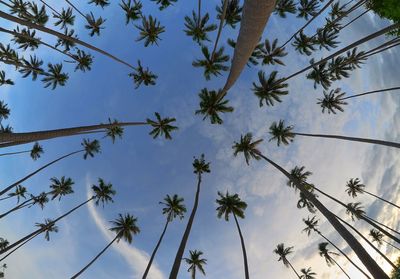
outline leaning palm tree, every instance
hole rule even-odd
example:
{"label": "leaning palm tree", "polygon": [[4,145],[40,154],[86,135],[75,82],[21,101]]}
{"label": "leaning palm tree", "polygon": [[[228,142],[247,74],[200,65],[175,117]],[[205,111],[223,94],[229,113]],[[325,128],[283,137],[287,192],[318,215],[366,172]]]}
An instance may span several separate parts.
{"label": "leaning palm tree", "polygon": [[156,85],[156,80],[158,76],[153,73],[147,68],[142,67],[141,62],[142,61],[138,60],[138,66],[134,69],[136,70],[128,75],[133,78],[135,85],[135,89],[139,88],[142,83],[146,86],[152,85]]}
{"label": "leaning palm tree", "polygon": [[336,264],[346,276],[346,277],[350,279],[350,277],[339,264],[333,257],[334,256],[339,256],[339,254],[331,251],[326,247],[330,244],[327,242],[321,242],[323,243],[319,243],[318,247],[319,251],[319,255],[324,258],[326,262],[329,267],[334,264]]}
{"label": "leaning palm tree", "polygon": [[267,38],[264,42],[263,46],[260,50],[261,54],[260,55],[262,60],[262,64],[265,65],[273,65],[277,64],[281,65],[285,65],[283,61],[279,59],[287,55],[287,52],[285,52],[285,48],[278,47],[278,41],[276,38],[271,44],[269,40]]}
{"label": "leaning palm tree", "polygon": [[398,250],[400,250],[400,248],[397,247],[383,239],[384,235],[378,230],[374,229],[371,229],[369,233],[369,235],[372,239],[372,242],[377,242],[378,246],[380,246],[384,243],[385,243],[390,246]]}
{"label": "leaning palm tree", "polygon": [[163,214],[167,216],[166,221],[164,228],[155,248],[152,253],[148,264],[142,277],[142,279],[146,279],[150,269],[155,256],[164,236],[168,226],[170,222],[172,222],[175,218],[179,217],[179,219],[183,219],[184,215],[186,212],[186,208],[183,203],[184,199],[175,194],[172,197],[168,195],[165,197],[163,202],[159,202],[165,206],[162,211]]}
{"label": "leaning palm tree", "polygon": [[190,250],[189,253],[190,253],[190,257],[188,258],[184,258],[185,262],[189,265],[188,272],[192,273],[191,274],[191,279],[195,279],[196,277],[196,270],[198,270],[204,275],[205,275],[205,271],[203,266],[207,263],[207,260],[201,257],[203,254],[203,252],[198,250]]}
{"label": "leaning palm tree", "polygon": [[372,193],[365,190],[365,185],[361,183],[360,179],[358,178],[353,179],[353,178],[346,182],[346,190],[345,190],[348,195],[354,198],[357,197],[358,194],[362,194],[365,193],[374,197],[391,205],[399,209],[400,209],[400,206],[397,205]]}
{"label": "leaning palm tree", "polygon": [[315,275],[318,275],[310,269],[312,268],[310,267],[306,269],[304,268],[303,268],[300,270],[302,274],[300,277],[300,279],[316,279]]}
{"label": "leaning palm tree", "polygon": [[229,100],[225,100],[218,98],[218,93],[213,90],[208,91],[208,89],[204,87],[199,94],[200,100],[200,109],[196,110],[195,114],[200,114],[204,115],[203,120],[209,117],[211,124],[221,124],[224,122],[219,115],[219,113],[225,113],[234,111],[233,107],[227,106]]}
{"label": "leaning palm tree", "polygon": [[[232,1],[228,1],[225,13],[224,22],[225,20],[225,25],[229,25],[233,28],[235,29],[236,28],[236,24],[240,22],[241,20],[241,16],[242,8],[240,5],[239,0],[230,0]],[[218,14],[217,15],[217,19],[221,20],[223,17],[225,0],[221,0],[221,2],[220,6],[217,6],[216,9]]]}
{"label": "leaning palm tree", "polygon": [[294,140],[295,136],[315,137],[324,138],[330,138],[351,141],[376,144],[391,147],[400,148],[400,143],[393,142],[366,138],[362,138],[343,136],[339,135],[317,134],[298,133],[293,131],[294,127],[292,126],[286,126],[284,120],[280,120],[279,122],[273,122],[269,129],[270,136],[272,136],[269,141],[276,140],[278,147],[282,143],[285,145],[287,145]]}
{"label": "leaning palm tree", "polygon": [[288,83],[282,83],[282,78],[277,79],[277,71],[273,71],[267,79],[264,72],[261,69],[258,74],[260,85],[258,85],[253,81],[253,91],[255,95],[259,98],[259,105],[261,108],[264,104],[268,106],[274,106],[275,102],[281,102],[281,96],[287,95],[289,92],[284,89],[288,87]]}
{"label": "leaning palm tree", "polygon": [[218,205],[217,209],[217,217],[220,218],[223,216],[226,221],[229,221],[230,214],[232,214],[234,218],[238,231],[241,243],[243,256],[245,275],[245,279],[249,279],[249,274],[247,256],[244,240],[239,224],[237,219],[238,217],[244,219],[244,211],[247,207],[247,204],[239,198],[238,194],[230,195],[227,190],[225,197],[221,192],[218,192],[219,197],[216,201]]}
{"label": "leaning palm tree", "polygon": [[197,175],[197,188],[193,208],[188,221],[185,231],[180,244],[169,276],[170,279],[174,279],[177,278],[179,272],[180,266],[184,252],[190,233],[198,206],[199,200],[201,181],[202,183],[202,174],[206,173],[210,173],[210,163],[205,161],[204,153],[199,158],[195,158],[193,162],[194,173]]}
{"label": "leaning palm tree", "polygon": [[248,165],[251,158],[257,160],[263,159],[269,163],[283,174],[287,178],[293,181],[297,189],[299,189],[315,206],[334,228],[344,239],[367,268],[370,273],[378,278],[388,278],[384,271],[382,269],[374,260],[356,239],[339,221],[334,214],[327,209],[318,199],[307,190],[308,186],[306,187],[304,183],[296,179],[290,173],[273,161],[262,154],[258,147],[259,144],[263,141],[262,139],[253,141],[251,133],[248,133],[244,136],[242,135],[239,142],[235,142],[232,148],[234,149],[234,155],[236,156],[242,152]]}
{"label": "leaning palm tree", "polygon": [[137,219],[133,215],[127,214],[123,215],[119,213],[119,217],[115,221],[111,221],[113,227],[109,229],[117,234],[110,243],[92,260],[81,270],[70,278],[75,279],[80,275],[87,269],[116,241],[118,242],[122,239],[128,242],[129,244],[132,243],[133,235],[140,233],[140,229],[137,225]]}
{"label": "leaning palm tree", "polygon": [[290,262],[287,258],[287,256],[293,252],[293,246],[291,247],[285,247],[283,243],[280,244],[278,244],[276,248],[273,252],[279,256],[278,261],[282,261],[285,267],[289,268],[290,267],[299,279],[300,277],[299,275]]}
{"label": "leaning palm tree", "polygon": [[24,186],[20,185],[18,185],[13,193],[9,193],[7,197],[3,198],[0,199],[0,201],[3,200],[9,199],[15,197],[17,197],[17,204],[19,204],[21,198],[26,199],[27,190]]}

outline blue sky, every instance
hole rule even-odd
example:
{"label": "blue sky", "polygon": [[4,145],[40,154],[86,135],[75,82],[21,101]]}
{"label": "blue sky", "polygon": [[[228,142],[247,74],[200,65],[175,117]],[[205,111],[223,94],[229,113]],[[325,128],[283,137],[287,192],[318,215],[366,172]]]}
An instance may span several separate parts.
{"label": "blue sky", "polygon": [[[69,176],[75,181],[74,195],[49,204],[43,211],[37,208],[21,211],[1,221],[0,234],[12,242],[32,231],[34,223],[58,216],[87,198],[89,188],[100,177],[113,184],[117,192],[115,203],[101,207],[89,206],[78,211],[59,224],[60,232],[51,236],[50,242],[38,237],[8,259],[7,278],[68,278],[95,256],[110,241],[109,224],[118,214],[128,212],[138,217],[141,233],[135,237],[132,246],[121,242],[110,249],[80,278],[140,278],[152,250],[162,230],[165,220],[158,203],[167,194],[178,194],[183,197],[189,211],[193,203],[196,179],[192,169],[192,158],[204,152],[211,165],[211,173],[204,176],[199,208],[186,249],[201,249],[208,260],[206,271],[208,278],[243,278],[242,256],[239,239],[233,222],[218,220],[215,213],[217,191],[237,192],[248,204],[246,219],[240,221],[247,246],[251,278],[292,278],[293,274],[278,261],[272,251],[279,242],[296,248],[291,260],[296,269],[312,266],[320,278],[344,278],[335,267],[329,268],[317,253],[318,238],[300,233],[304,226],[301,219],[308,216],[308,212],[296,208],[297,194],[286,186],[285,178],[263,162],[253,162],[247,167],[242,157],[233,158],[231,145],[242,133],[251,132],[258,138],[265,138],[261,150],[288,169],[300,164],[314,172],[311,182],[344,201],[353,202],[344,192],[345,181],[353,177],[360,177],[369,190],[394,201],[399,201],[399,151],[382,147],[320,139],[298,138],[290,146],[277,148],[273,143],[267,143],[269,124],[282,118],[295,125],[297,131],[353,135],[400,141],[400,98],[397,93],[379,94],[351,100],[343,113],[336,115],[322,114],[315,100],[322,95],[322,88],[314,89],[312,82],[303,75],[292,79],[289,84],[290,93],[279,106],[259,108],[257,99],[251,91],[252,82],[257,80],[257,71],[261,69],[268,73],[276,68],[283,77],[307,65],[309,57],[301,56],[289,46],[286,67],[259,66],[245,69],[241,77],[229,94],[231,105],[235,107],[234,113],[224,116],[224,126],[212,126],[193,114],[198,105],[198,94],[202,88],[216,89],[223,85],[226,75],[207,81],[202,77],[202,70],[193,68],[191,62],[202,55],[199,46],[183,33],[183,18],[197,5],[182,1],[160,13],[155,3],[145,0],[143,13],[157,17],[166,28],[159,45],[145,48],[142,42],[135,42],[139,32],[131,25],[125,26],[124,14],[116,2],[103,10],[81,3],[78,7],[108,19],[100,37],[88,38],[82,19],[77,16],[76,31],[80,37],[134,64],[139,59],[159,76],[156,86],[135,89],[132,80],[128,77],[129,69],[97,54],[91,71],[87,73],[73,72],[73,67],[66,65],[70,78],[66,86],[53,91],[43,88],[41,83],[14,76],[15,87],[0,87],[0,98],[11,107],[11,117],[7,122],[18,132],[84,125],[105,122],[110,117],[123,121],[142,121],[157,111],[164,116],[176,117],[179,130],[172,141],[152,140],[147,127],[134,127],[125,129],[123,140],[112,143],[102,139],[102,153],[93,159],[84,160],[78,156],[67,159],[27,181],[24,185],[34,194],[48,189],[51,177]],[[353,72],[351,78],[334,83],[332,89],[341,86],[349,95],[398,85],[400,56],[398,48],[379,56],[370,58],[362,68]],[[27,156],[0,157],[0,184],[6,186],[52,159],[80,148],[81,138],[73,137],[43,142],[45,156],[33,163]],[[177,220],[169,227],[158,253],[149,278],[154,279],[167,278],[186,223],[186,219]],[[339,36],[343,46],[389,24],[368,13]],[[292,16],[282,19],[274,15],[270,20],[262,38],[285,40],[305,22]],[[368,206],[368,213],[393,227],[397,227],[398,213],[367,196],[358,199]],[[321,230],[341,247],[347,246],[320,215],[322,223]],[[47,62],[57,63],[65,58],[40,47],[40,56]],[[215,5],[220,2],[214,0],[202,5],[209,12],[212,21],[216,22]],[[238,29],[225,27],[221,42],[237,36]],[[330,209],[345,217],[344,211],[329,201],[322,199]],[[362,278],[340,257],[339,262],[356,278]],[[190,278],[186,265],[182,264],[179,278]],[[14,205],[15,200],[0,204],[1,212]],[[322,18],[306,30],[309,35],[321,23]],[[360,47],[367,50],[379,43],[380,39]],[[395,251],[383,246],[392,259],[396,259]],[[358,221],[357,226],[366,233],[370,229]],[[49,1],[55,7],[65,6],[62,1]],[[8,42],[10,38],[0,34],[1,43]],[[391,269],[371,251],[386,270]],[[39,34],[45,41],[54,42],[49,36]],[[316,52],[314,58],[325,56],[326,52]],[[1,19],[1,26],[14,27]],[[30,149],[22,146],[7,150]],[[1,66],[8,74],[13,69]],[[231,55],[232,50],[224,44]],[[215,32],[209,38],[215,39]]]}

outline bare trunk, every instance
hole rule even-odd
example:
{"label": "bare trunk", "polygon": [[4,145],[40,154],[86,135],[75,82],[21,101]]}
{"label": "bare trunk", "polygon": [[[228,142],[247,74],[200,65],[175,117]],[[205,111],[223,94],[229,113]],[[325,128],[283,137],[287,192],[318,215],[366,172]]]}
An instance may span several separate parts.
{"label": "bare trunk", "polygon": [[343,98],[339,99],[341,100],[344,100],[353,98],[362,96],[372,94],[383,92],[398,90],[400,90],[400,87],[393,87],[391,88],[390,88],[378,90],[371,91],[359,94],[353,95]]}
{"label": "bare trunk", "polygon": [[41,3],[42,1],[42,3],[56,14],[61,17],[61,14],[56,10],[48,4],[43,0],[40,0]]}
{"label": "bare trunk", "polygon": [[65,0],[69,5],[83,17],[87,22],[87,17],[74,5],[69,0]]}
{"label": "bare trunk", "polygon": [[3,257],[0,259],[0,263],[1,262],[6,259],[6,258],[12,254],[17,250],[23,246],[34,238],[40,234],[35,234],[37,235],[34,235],[30,238],[26,240],[19,245],[8,253]]}
{"label": "bare trunk", "polygon": [[352,279],[350,277],[345,271],[338,263],[334,258],[331,258],[334,262],[341,270],[347,277],[347,278]]}
{"label": "bare trunk", "polygon": [[243,255],[244,266],[245,274],[245,279],[249,279],[249,276],[248,263],[246,250],[243,236],[236,216],[233,212],[233,214],[238,231],[240,238]]}
{"label": "bare trunk", "polygon": [[224,0],[223,8],[223,12],[222,13],[218,30],[216,40],[214,44],[214,47],[211,56],[211,61],[213,61],[214,57],[216,51],[220,36],[222,32],[223,25],[225,20],[227,8],[229,0]]}
{"label": "bare trunk", "polygon": [[400,248],[399,248],[388,242],[384,240],[381,240],[390,246],[400,251]]}
{"label": "bare trunk", "polygon": [[0,154],[0,156],[5,156],[14,155],[28,153],[31,151],[29,150],[26,151],[14,152]]}
{"label": "bare trunk", "polygon": [[299,279],[301,279],[300,275],[298,273],[289,261],[288,262],[288,263],[291,268],[297,276]]}

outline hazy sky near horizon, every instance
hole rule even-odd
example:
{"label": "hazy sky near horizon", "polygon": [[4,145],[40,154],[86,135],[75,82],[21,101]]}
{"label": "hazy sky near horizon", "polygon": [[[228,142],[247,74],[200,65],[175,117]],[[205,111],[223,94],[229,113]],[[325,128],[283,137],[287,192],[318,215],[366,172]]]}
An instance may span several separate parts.
{"label": "hazy sky near horizon", "polygon": [[[239,238],[234,222],[217,219],[215,210],[217,191],[237,192],[248,205],[245,219],[240,221],[246,244],[251,278],[294,278],[294,273],[283,265],[271,251],[280,243],[294,247],[294,252],[289,258],[296,269],[311,267],[318,274],[317,278],[346,278],[337,267],[328,267],[317,251],[318,243],[322,241],[318,236],[301,233],[304,226],[302,219],[310,215],[307,211],[296,209],[298,194],[286,186],[286,178],[262,161],[252,161],[248,167],[241,156],[234,159],[231,146],[243,133],[252,132],[256,138],[264,138],[261,151],[290,171],[295,166],[303,166],[314,173],[309,181],[345,202],[355,202],[344,192],[347,179],[359,177],[370,191],[393,201],[399,201],[400,151],[386,147],[340,141],[297,137],[290,146],[280,147],[268,140],[268,128],[273,121],[285,119],[287,123],[295,125],[296,131],[326,133],[400,141],[400,92],[377,94],[349,100],[344,112],[336,115],[322,113],[316,102],[322,95],[322,87],[313,88],[313,82],[300,75],[289,82],[290,94],[282,98],[283,102],[272,107],[261,107],[251,90],[253,82],[258,82],[257,72],[277,70],[282,78],[307,65],[310,57],[300,56],[291,45],[287,49],[289,55],[284,58],[285,66],[258,66],[246,68],[235,86],[230,90],[228,98],[235,111],[224,116],[224,125],[215,126],[194,114],[199,102],[198,94],[202,88],[217,89],[223,85],[227,74],[205,81],[201,69],[192,67],[192,61],[202,56],[199,46],[183,33],[184,17],[197,7],[182,0],[160,13],[154,1],[143,0],[143,14],[156,16],[166,28],[158,45],[144,47],[143,42],[136,42],[139,33],[132,23],[126,26],[123,12],[116,1],[103,10],[77,1],[79,8],[107,19],[100,37],[88,37],[83,21],[77,13],[75,30],[79,37],[136,65],[138,58],[158,76],[156,86],[135,88],[126,67],[95,53],[92,71],[85,73],[73,71],[73,66],[63,63],[70,76],[66,86],[54,90],[44,89],[42,83],[23,78],[11,68],[0,64],[0,70],[6,70],[17,85],[9,87],[0,86],[0,98],[11,108],[11,117],[2,124],[9,124],[18,132],[103,123],[110,117],[123,121],[143,121],[158,111],[163,116],[176,117],[179,128],[171,141],[150,138],[148,127],[126,127],[123,139],[112,144],[109,139],[101,139],[102,153],[92,159],[84,160],[79,156],[69,158],[47,169],[24,183],[30,193],[36,194],[48,189],[51,177],[70,176],[75,182],[73,195],[49,203],[43,211],[39,208],[23,210],[0,221],[0,236],[12,242],[32,232],[35,222],[41,222],[46,218],[55,218],[86,199],[90,194],[90,188],[100,177],[113,184],[117,192],[115,203],[97,207],[92,204],[77,211],[58,224],[60,232],[52,235],[49,243],[40,235],[7,260],[6,278],[69,278],[95,256],[112,238],[109,221],[117,217],[119,213],[130,213],[137,216],[141,231],[130,246],[122,241],[112,246],[81,278],[141,278],[148,259],[162,231],[165,220],[158,203],[169,193],[183,196],[189,213],[192,207],[197,181],[192,169],[193,157],[204,153],[211,165],[211,173],[204,175],[199,206],[185,254],[194,249],[202,250],[207,261],[206,270],[207,278],[244,278],[242,255]],[[330,89],[340,87],[349,95],[398,85],[400,73],[400,52],[398,48],[370,58],[361,69],[352,72],[351,77],[334,83]],[[0,157],[0,184],[3,188],[40,166],[62,155],[80,148],[81,137],[71,137],[42,142],[46,153],[35,163],[26,156]],[[186,224],[186,218],[170,224],[148,279],[167,278]],[[390,24],[369,13],[340,33],[341,47]],[[285,40],[303,24],[305,20],[289,15],[285,20],[273,14],[262,38]],[[398,229],[398,212],[371,198],[359,196],[369,215]],[[324,234],[358,261],[347,246],[321,215],[317,214]],[[41,47],[38,55],[46,62],[59,63],[66,58]],[[227,26],[223,30],[221,42],[231,56],[233,51],[226,43],[227,38],[236,38],[239,26],[234,29]],[[217,24],[215,7],[220,0],[203,2],[203,11],[209,12],[211,21]],[[338,260],[354,279],[363,277],[340,256]],[[321,197],[328,208],[349,220],[343,209]],[[366,51],[386,38],[380,38],[359,47]],[[0,203],[1,213],[14,205],[14,199]],[[190,278],[186,264],[182,263],[179,278]],[[393,261],[398,255],[394,250],[384,245],[381,250],[386,251]],[[322,22],[322,17],[305,30],[310,35]],[[372,255],[389,272],[391,268],[368,247]],[[358,221],[355,225],[367,235],[369,227]],[[29,149],[30,145],[4,149],[8,152]],[[66,6],[63,1],[48,1],[58,9]],[[0,19],[0,27],[15,28],[12,24]],[[0,33],[0,43],[7,43],[11,38]],[[312,54],[317,59],[326,55],[326,50]],[[39,37],[54,43],[54,39],[40,33]],[[216,32],[209,36],[214,41]]]}

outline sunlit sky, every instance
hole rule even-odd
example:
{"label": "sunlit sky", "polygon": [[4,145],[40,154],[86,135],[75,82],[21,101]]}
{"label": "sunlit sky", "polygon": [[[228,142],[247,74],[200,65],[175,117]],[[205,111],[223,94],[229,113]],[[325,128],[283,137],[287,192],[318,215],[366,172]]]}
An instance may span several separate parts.
{"label": "sunlit sky", "polygon": [[[257,66],[245,69],[235,86],[230,90],[228,98],[235,111],[224,116],[224,124],[217,127],[193,114],[198,107],[198,94],[202,88],[216,89],[222,87],[227,75],[205,81],[201,69],[191,67],[192,61],[201,57],[200,47],[183,33],[184,17],[197,7],[197,1],[180,1],[160,13],[154,1],[143,0],[143,14],[157,17],[166,28],[158,45],[144,47],[143,42],[135,42],[139,32],[132,24],[126,25],[123,12],[116,1],[104,10],[75,0],[80,9],[108,19],[100,37],[88,37],[82,18],[77,15],[75,29],[79,37],[133,64],[139,59],[158,76],[156,86],[135,88],[133,82],[128,76],[130,69],[107,58],[91,52],[95,57],[92,71],[85,73],[73,71],[73,66],[65,64],[70,77],[66,86],[54,90],[44,89],[42,83],[24,79],[10,67],[0,66],[15,82],[16,86],[0,88],[0,98],[11,108],[11,117],[2,124],[9,124],[18,132],[104,123],[109,117],[124,121],[142,121],[158,110],[163,116],[176,117],[179,131],[173,134],[173,141],[150,138],[148,127],[126,127],[123,139],[113,144],[107,139],[101,139],[102,153],[92,159],[83,160],[80,155],[63,160],[25,182],[29,192],[36,194],[48,189],[51,177],[70,176],[75,182],[73,195],[49,203],[44,210],[34,208],[22,210],[1,220],[0,236],[14,242],[34,230],[34,222],[41,222],[46,218],[55,218],[88,198],[91,185],[96,184],[99,177],[113,184],[117,192],[114,203],[99,208],[92,204],[79,210],[58,224],[60,231],[48,242],[40,235],[7,259],[6,278],[69,278],[95,256],[112,238],[109,221],[121,213],[131,213],[137,217],[141,231],[130,246],[122,241],[114,245],[79,278],[141,278],[149,257],[162,231],[165,220],[158,203],[168,194],[178,194],[183,197],[189,213],[193,205],[196,183],[192,168],[193,157],[204,153],[211,165],[211,173],[204,175],[199,206],[185,254],[194,249],[202,250],[207,261],[205,268],[207,278],[244,278],[241,247],[235,224],[216,217],[217,190],[238,193],[248,204],[245,220],[239,220],[246,243],[251,278],[295,278],[295,274],[283,265],[272,252],[279,243],[294,247],[294,253],[288,257],[296,269],[311,267],[321,279],[345,277],[336,266],[328,267],[318,253],[318,243],[323,241],[316,235],[308,236],[300,231],[305,227],[302,221],[310,213],[296,208],[298,194],[286,186],[286,178],[264,162],[252,162],[248,167],[242,157],[233,157],[231,146],[243,133],[252,132],[256,138],[266,139],[260,150],[289,170],[299,164],[313,172],[310,182],[346,202],[355,202],[344,192],[346,180],[358,176],[370,191],[393,201],[399,200],[400,152],[386,147],[322,139],[298,138],[288,147],[278,147],[272,142],[268,143],[268,128],[273,121],[285,119],[287,123],[295,125],[296,131],[329,133],[400,141],[400,92],[377,94],[349,100],[344,112],[336,115],[322,114],[316,99],[322,96],[322,88],[313,89],[313,82],[301,75],[289,81],[289,96],[283,97],[283,102],[273,107],[261,107],[251,90],[260,68],[267,73],[277,69],[280,76],[286,76],[306,66],[311,57],[301,56],[290,45],[287,49],[289,55],[284,58],[285,66]],[[347,79],[334,83],[331,88],[341,87],[348,95],[399,85],[400,49],[393,49],[370,59]],[[43,142],[45,153],[36,163],[25,155],[0,158],[0,182],[3,188],[40,166],[66,153],[80,149],[81,137],[68,137]],[[187,218],[171,223],[160,247],[148,279],[167,279],[186,224]],[[369,12],[339,34],[342,47],[389,24]],[[291,14],[285,20],[273,14],[262,38],[285,40],[305,23]],[[398,212],[367,196],[356,198],[366,206],[368,215],[398,229]],[[320,230],[359,263],[346,244],[319,214]],[[41,46],[38,55],[46,62],[58,63],[66,58]],[[236,38],[238,30],[226,26],[223,30],[221,42],[231,56],[233,51],[226,43],[227,38]],[[220,1],[203,1],[203,9],[209,12],[212,22],[217,23],[215,7]],[[354,279],[363,277],[340,256],[338,261]],[[321,198],[328,208],[350,221],[344,210],[328,200]],[[396,251],[384,245],[380,248],[394,261],[397,256]],[[322,16],[305,31],[309,35],[324,22]],[[367,248],[373,257],[390,273],[390,267],[374,252]],[[190,278],[186,264],[182,263],[178,278]],[[381,38],[363,45],[359,49],[368,50],[386,38]],[[16,201],[8,200],[0,204],[2,212],[13,206]],[[46,1],[59,10],[67,5],[62,1]],[[354,224],[366,235],[370,228],[359,221]],[[2,152],[30,149],[30,145],[3,149]],[[0,25],[10,29],[16,26],[1,19]],[[39,37],[55,44],[54,39],[40,32]],[[0,33],[0,42],[7,43],[11,38]],[[319,50],[312,56],[318,59],[327,54]],[[214,41],[216,32],[209,36]]]}

